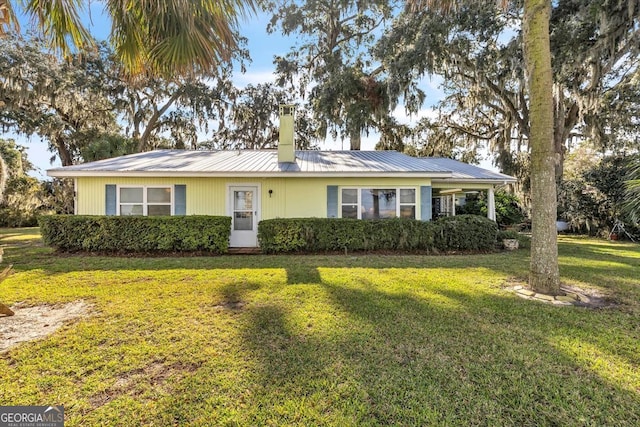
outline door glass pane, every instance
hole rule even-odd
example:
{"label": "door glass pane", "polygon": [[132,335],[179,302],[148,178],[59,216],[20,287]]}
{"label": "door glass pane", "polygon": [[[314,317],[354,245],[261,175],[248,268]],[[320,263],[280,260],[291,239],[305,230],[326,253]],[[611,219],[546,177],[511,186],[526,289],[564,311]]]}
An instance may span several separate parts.
{"label": "door glass pane", "polygon": [[139,215],[143,215],[143,207],[140,203],[140,205],[121,205],[120,208],[120,215],[125,216]]}
{"label": "door glass pane", "polygon": [[167,203],[167,204],[171,202],[171,188],[147,188],[147,202],[150,203]]}
{"label": "door glass pane", "polygon": [[413,189],[400,189],[400,203],[407,204],[414,204],[415,202],[415,190]]}
{"label": "door glass pane", "polygon": [[149,217],[150,216],[170,216],[171,214],[171,206],[169,205],[148,205],[148,209],[147,207]]}
{"label": "door glass pane", "polygon": [[234,191],[234,210],[253,210],[253,202],[252,204],[253,191]]}
{"label": "door glass pane", "polygon": [[342,203],[345,204],[357,204],[357,189],[343,189],[342,192]]}
{"label": "door glass pane", "polygon": [[253,230],[253,212],[234,212],[234,230]]}
{"label": "door glass pane", "polygon": [[362,219],[373,219],[392,218],[396,217],[396,189],[361,189]]}
{"label": "door glass pane", "polygon": [[139,188],[120,188],[120,203],[143,203],[143,188]]}

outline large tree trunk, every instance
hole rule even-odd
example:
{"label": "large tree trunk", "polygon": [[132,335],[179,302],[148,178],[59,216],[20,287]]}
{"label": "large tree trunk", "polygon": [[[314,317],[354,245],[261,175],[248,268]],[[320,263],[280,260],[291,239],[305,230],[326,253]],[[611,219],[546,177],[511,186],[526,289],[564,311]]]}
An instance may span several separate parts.
{"label": "large tree trunk", "polygon": [[351,131],[350,136],[350,150],[360,150],[361,148],[361,133],[359,129],[356,131]]}
{"label": "large tree trunk", "polygon": [[58,152],[59,157],[61,161],[62,166],[68,166],[73,165],[73,159],[69,150],[63,137],[59,136],[54,136],[54,142]]}
{"label": "large tree trunk", "polygon": [[557,234],[555,222],[557,213],[557,203],[555,174],[554,113],[549,28],[551,9],[551,0],[524,0],[524,47],[530,97],[531,145],[531,189],[532,211],[532,234],[530,272],[529,283],[532,289],[538,292],[557,295],[560,287],[557,248]]}

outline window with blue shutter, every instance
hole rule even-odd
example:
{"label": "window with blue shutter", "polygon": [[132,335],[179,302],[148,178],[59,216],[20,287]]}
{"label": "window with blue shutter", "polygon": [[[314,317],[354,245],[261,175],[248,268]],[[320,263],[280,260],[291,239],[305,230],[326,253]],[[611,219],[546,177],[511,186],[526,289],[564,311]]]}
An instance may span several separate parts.
{"label": "window with blue shutter", "polygon": [[432,186],[420,186],[420,193],[421,221],[430,221],[432,218]]}
{"label": "window with blue shutter", "polygon": [[186,215],[186,185],[174,185],[174,215]]}
{"label": "window with blue shutter", "polygon": [[117,215],[117,205],[116,194],[117,190],[116,185],[109,184],[105,186],[105,215]]}
{"label": "window with blue shutter", "polygon": [[327,218],[338,218],[338,186],[327,186]]}

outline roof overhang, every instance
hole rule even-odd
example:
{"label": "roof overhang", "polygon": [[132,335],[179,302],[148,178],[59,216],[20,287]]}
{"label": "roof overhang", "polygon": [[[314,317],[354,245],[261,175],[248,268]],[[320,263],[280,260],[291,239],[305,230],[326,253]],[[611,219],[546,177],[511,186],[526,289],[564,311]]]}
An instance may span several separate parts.
{"label": "roof overhang", "polygon": [[475,184],[502,185],[506,185],[510,183],[514,183],[518,181],[514,178],[486,179],[477,179],[473,178],[465,179],[437,179],[437,178],[432,181],[432,184],[446,184],[449,186],[463,187],[463,188],[471,186]]}
{"label": "roof overhang", "polygon": [[268,172],[198,172],[168,171],[97,171],[52,169],[47,171],[47,175],[51,177],[60,178],[97,177],[160,177],[203,178],[223,178],[227,177],[232,178],[246,177],[259,178],[316,178],[339,177],[374,177],[385,178],[389,177],[400,178],[421,178],[426,179],[449,178],[453,174],[449,172],[333,172],[284,172],[280,171]]}

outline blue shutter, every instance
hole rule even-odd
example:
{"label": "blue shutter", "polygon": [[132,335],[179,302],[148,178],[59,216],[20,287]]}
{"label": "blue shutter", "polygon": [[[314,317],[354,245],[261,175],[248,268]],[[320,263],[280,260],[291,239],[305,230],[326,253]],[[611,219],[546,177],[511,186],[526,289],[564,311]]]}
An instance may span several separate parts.
{"label": "blue shutter", "polygon": [[432,218],[432,186],[420,186],[420,192],[421,220],[424,221],[430,221]]}
{"label": "blue shutter", "polygon": [[338,218],[338,186],[327,186],[327,218]]}
{"label": "blue shutter", "polygon": [[174,215],[186,215],[186,185],[174,185]]}
{"label": "blue shutter", "polygon": [[105,187],[105,215],[117,215],[116,196],[117,189],[116,185],[108,184]]}

